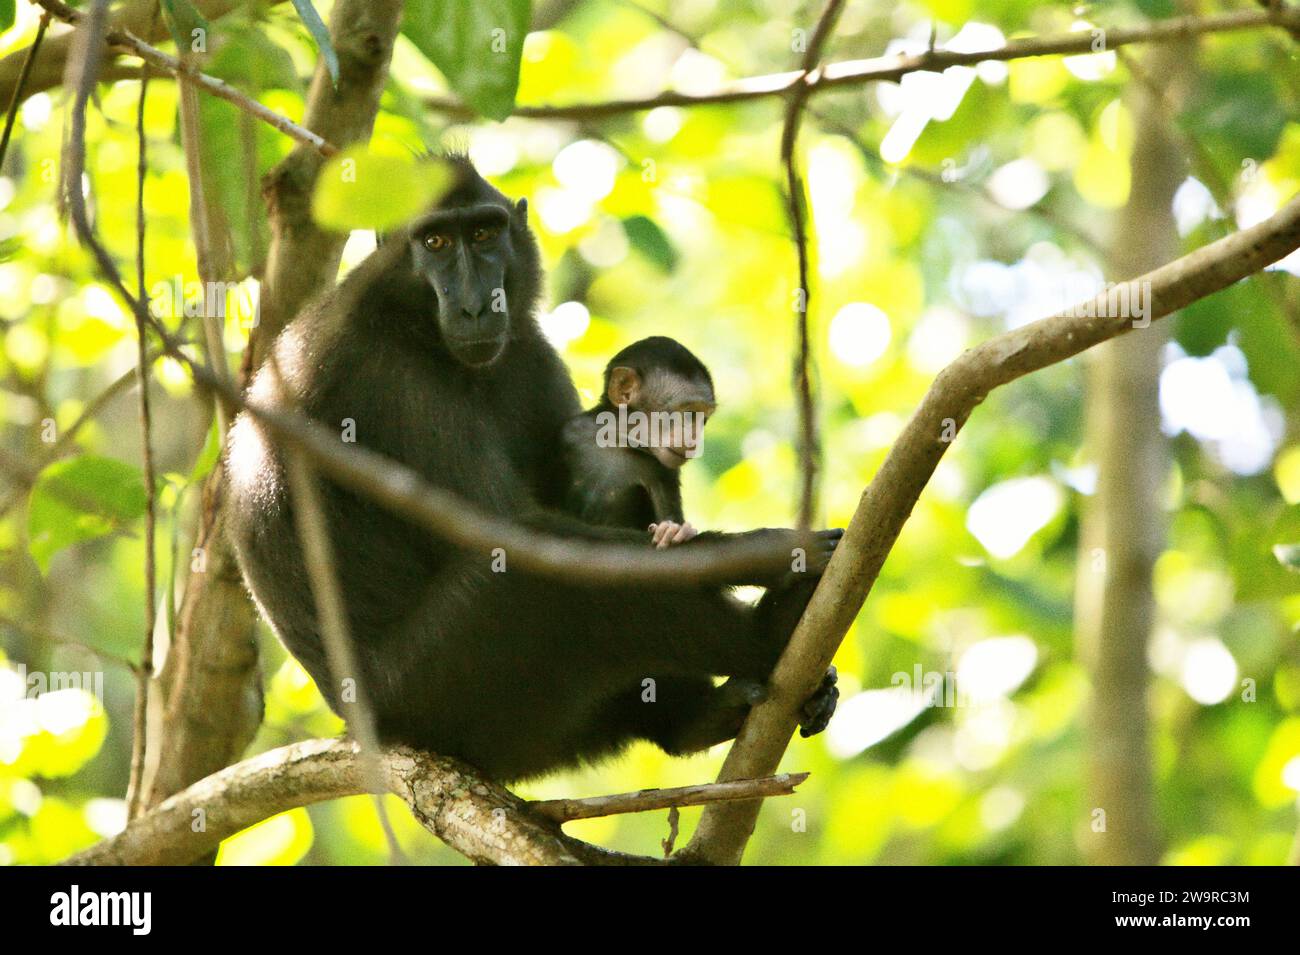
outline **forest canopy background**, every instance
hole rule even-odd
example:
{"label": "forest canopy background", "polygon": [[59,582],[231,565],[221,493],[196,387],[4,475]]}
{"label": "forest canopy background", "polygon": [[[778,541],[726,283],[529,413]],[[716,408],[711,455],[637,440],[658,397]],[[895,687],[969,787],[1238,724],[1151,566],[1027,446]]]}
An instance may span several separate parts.
{"label": "forest canopy background", "polygon": [[[1085,363],[1072,359],[992,393],[939,466],[836,661],[845,697],[827,735],[791,746],[782,768],[814,773],[797,795],[768,804],[746,860],[762,863],[1072,863],[1086,854],[1091,822],[1083,778],[1089,681],[1074,627],[1080,516],[1094,490],[1098,465],[1085,446]],[[1150,83],[1138,47],[1083,56],[1023,59],[821,93],[807,105],[798,150],[807,189],[812,257],[810,322],[824,461],[818,524],[842,525],[936,373],[968,346],[1076,302],[1091,281],[1122,279],[1106,264],[1132,181],[1135,84]],[[456,62],[409,28],[398,40],[368,153],[354,155],[391,188],[315,196],[318,219],[354,231],[343,264],[354,266],[422,184],[409,159],[420,150],[458,145],[507,195],[528,197],[550,279],[544,326],[589,400],[607,357],[649,333],[679,337],[711,366],[720,402],[704,456],[685,469],[687,515],[699,526],[734,529],[794,522],[800,469],[791,369],[797,276],[780,159],[782,100],[681,107],[577,119],[470,119],[444,106],[452,95],[486,115],[510,114],[510,90],[470,58]],[[1300,541],[1300,258],[1178,313],[1159,359],[1159,416],[1172,455],[1159,500],[1168,528],[1152,575],[1158,612],[1150,647],[1153,775],[1164,862],[1278,864],[1292,851],[1300,786],[1300,594],[1276,548]],[[28,487],[9,472],[0,529],[0,863],[54,862],[121,828],[131,743],[132,673],[143,625],[142,480],[136,400],[120,389]],[[62,220],[55,196],[68,95],[56,86],[24,99],[0,178],[0,444],[7,460],[45,462],[53,441],[135,363],[135,324]],[[795,69],[820,3],[600,2],[553,4],[554,21],[522,38],[516,102],[525,106],[629,99]],[[1183,100],[1164,117],[1187,165],[1171,204],[1177,254],[1264,219],[1300,190],[1300,131],[1295,41],[1274,29],[1202,36]],[[1014,1],[898,3],[850,2],[822,54],[827,62],[944,46],[1135,24],[1181,12],[1165,2],[1095,4],[1081,11]],[[237,290],[222,333],[233,370],[247,342],[268,234],[257,183],[294,144],[219,99],[199,98],[203,152]],[[153,363],[160,548],[160,633],[173,625],[174,591],[187,579],[200,487],[218,451],[215,416],[177,361]],[[197,265],[175,82],[153,78],[142,122],[148,142],[146,280],[157,315],[196,342],[202,335],[184,307]],[[319,45],[289,4],[214,19],[201,66],[283,115],[299,119]],[[388,852],[370,800],[360,796],[281,814],[223,844],[220,862],[383,862]],[[89,201],[99,233],[121,264],[134,260],[138,76],[105,82],[87,113]],[[259,643],[267,710],[251,752],[342,729],[300,667],[263,630]],[[699,783],[715,776],[721,752],[675,761],[644,745],[606,765],[524,786],[524,795],[545,798]],[[644,853],[666,834],[662,813],[573,822],[570,833],[600,844]],[[102,671],[103,697],[73,689],[25,700],[28,672]],[[404,850],[415,861],[457,861],[399,808],[391,814]],[[901,691],[955,675],[959,705],[925,706]],[[0,53],[30,46],[39,11],[20,2]]]}

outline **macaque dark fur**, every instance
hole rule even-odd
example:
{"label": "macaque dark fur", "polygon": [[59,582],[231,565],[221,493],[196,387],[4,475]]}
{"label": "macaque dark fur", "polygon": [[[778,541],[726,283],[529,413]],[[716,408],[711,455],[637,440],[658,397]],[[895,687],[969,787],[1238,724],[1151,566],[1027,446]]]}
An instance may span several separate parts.
{"label": "macaque dark fur", "polygon": [[[330,675],[279,452],[247,414],[232,427],[227,454],[230,531],[247,584],[266,619],[340,715],[351,714],[339,693],[344,679],[356,675],[374,710],[381,738],[464,759],[497,779],[511,781],[612,754],[634,738],[650,739],[670,753],[688,753],[731,737],[752,697],[701,678],[717,675],[764,683],[800,615],[838,535],[824,532],[825,553],[808,555],[809,573],[772,587],[756,607],[741,605],[722,588],[577,584],[534,576],[512,567],[494,573],[492,554],[461,550],[350,491],[322,478],[321,495],[360,673]],[[395,459],[489,512],[566,536],[647,544],[646,532],[594,527],[560,512],[566,483],[559,446],[561,429],[581,410],[568,371],[534,320],[542,273],[524,202],[513,203],[479,177],[465,159],[451,157],[459,182],[434,210],[385,242],[335,289],[305,309],[277,339],[273,350],[288,396],[267,361],[250,385],[250,401],[297,408],[340,433],[353,421],[357,443]],[[656,677],[657,702],[642,703],[637,692],[646,676]],[[709,546],[714,534],[681,546]],[[793,543],[786,531],[759,531]],[[507,308],[492,308],[502,288]]]}

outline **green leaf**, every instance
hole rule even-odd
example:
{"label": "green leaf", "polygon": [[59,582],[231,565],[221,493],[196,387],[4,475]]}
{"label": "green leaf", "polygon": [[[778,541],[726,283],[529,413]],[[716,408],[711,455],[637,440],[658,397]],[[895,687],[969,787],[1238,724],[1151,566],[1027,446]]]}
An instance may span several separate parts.
{"label": "green leaf", "polygon": [[513,110],[518,85],[523,43],[531,18],[531,0],[408,0],[401,30],[444,75],[455,92],[470,106],[485,117],[503,121]]}
{"label": "green leaf", "polygon": [[1300,544],[1280,544],[1273,547],[1273,552],[1278,561],[1285,567],[1293,572],[1300,573]]}
{"label": "green leaf", "polygon": [[329,160],[319,175],[313,197],[312,212],[319,226],[337,231],[360,229],[386,230],[401,225],[433,204],[452,182],[451,173],[444,163],[433,161],[418,161],[413,157],[369,153],[365,144],[351,146]]}
{"label": "green leaf", "polygon": [[188,485],[196,485],[207,477],[216,463],[221,453],[221,438],[219,425],[215,416],[209,429],[203,446],[187,479]]}
{"label": "green leaf", "polygon": [[187,0],[161,0],[161,6],[166,25],[177,47],[178,52],[183,54],[187,51],[196,51],[194,31],[201,30],[205,37],[209,27],[208,23],[199,11]]}
{"label": "green leaf", "polygon": [[1173,16],[1175,12],[1175,6],[1172,0],[1137,0],[1136,5],[1139,10],[1150,19],[1164,18]]}
{"label": "green leaf", "polygon": [[1249,157],[1260,159],[1273,155],[1289,117],[1287,109],[1279,97],[1273,76],[1245,67],[1233,68],[1224,63],[1219,70],[1197,74],[1194,91],[1188,102],[1196,105],[1179,119],[1179,126],[1193,131],[1206,147],[1236,166],[1240,158]]}
{"label": "green leaf", "polygon": [[32,555],[43,573],[47,572],[53,555],[67,546],[106,535],[139,518],[147,508],[142,472],[134,466],[115,459],[86,455],[56,462],[45,469],[32,487],[29,513],[29,544]]}
{"label": "green leaf", "polygon": [[257,92],[269,89],[284,89],[300,92],[302,85],[291,55],[275,43],[259,27],[235,22],[227,25],[223,20],[223,43],[206,64],[203,71],[245,89]]}
{"label": "green leaf", "polygon": [[678,258],[677,252],[667,235],[654,220],[643,215],[635,215],[623,219],[623,226],[630,242],[636,249],[664,272],[670,272],[675,268]]}
{"label": "green leaf", "polygon": [[0,0],[0,31],[7,30],[12,27],[15,21],[15,0]]}
{"label": "green leaf", "polygon": [[310,0],[293,0],[293,5],[318,47],[335,86],[337,86],[339,74],[339,65],[337,55],[333,48],[328,29],[318,14]]}
{"label": "green leaf", "polygon": [[[265,205],[256,186],[263,174],[282,158],[285,150],[284,138],[264,124],[259,123],[225,100],[200,96],[198,106],[201,133],[199,141],[204,172],[204,190],[210,204],[221,212],[235,253],[235,278],[260,273],[271,236]],[[205,71],[255,95],[266,89],[284,89],[299,93],[301,84],[290,55],[255,27],[223,21],[223,43],[206,64]]]}

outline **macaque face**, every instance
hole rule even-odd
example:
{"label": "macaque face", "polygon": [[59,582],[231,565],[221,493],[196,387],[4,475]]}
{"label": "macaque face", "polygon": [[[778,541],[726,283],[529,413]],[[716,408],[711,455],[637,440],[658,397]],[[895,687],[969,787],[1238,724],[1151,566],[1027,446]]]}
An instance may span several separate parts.
{"label": "macaque face", "polygon": [[413,223],[410,234],[412,261],[417,272],[433,288],[438,306],[435,319],[440,339],[452,357],[470,369],[490,366],[504,353],[511,336],[507,289],[513,273],[521,269],[512,237],[520,230],[519,222],[526,213],[526,204],[516,207],[496,202],[482,202],[471,205],[437,209]]}
{"label": "macaque face", "polygon": [[666,413],[662,419],[665,423],[661,430],[661,438],[659,444],[646,449],[664,466],[671,469],[680,468],[689,460],[702,454],[704,426],[715,408],[711,403],[701,402],[688,403],[670,408],[660,409]]}
{"label": "macaque face", "polygon": [[652,456],[664,467],[675,470],[702,452],[704,426],[716,408],[711,387],[706,381],[690,379],[668,371],[652,369],[644,375],[631,368],[617,367],[610,370],[606,396],[611,405],[628,407],[629,444]]}

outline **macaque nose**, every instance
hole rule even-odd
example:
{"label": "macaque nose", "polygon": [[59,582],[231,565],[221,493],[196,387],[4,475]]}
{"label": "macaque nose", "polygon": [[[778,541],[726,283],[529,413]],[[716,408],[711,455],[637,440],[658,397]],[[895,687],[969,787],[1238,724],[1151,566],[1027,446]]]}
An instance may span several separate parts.
{"label": "macaque nose", "polygon": [[473,290],[465,290],[461,297],[460,312],[462,318],[475,323],[485,316],[487,302],[486,297]]}

